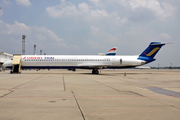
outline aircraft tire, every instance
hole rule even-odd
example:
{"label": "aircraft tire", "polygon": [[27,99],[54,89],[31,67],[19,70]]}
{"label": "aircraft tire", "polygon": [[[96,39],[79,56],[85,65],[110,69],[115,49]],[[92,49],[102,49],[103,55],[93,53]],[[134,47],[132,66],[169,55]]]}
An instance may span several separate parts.
{"label": "aircraft tire", "polygon": [[99,74],[99,71],[97,69],[93,69],[92,72],[92,74]]}
{"label": "aircraft tire", "polygon": [[99,71],[97,70],[96,69],[95,74],[99,74]]}

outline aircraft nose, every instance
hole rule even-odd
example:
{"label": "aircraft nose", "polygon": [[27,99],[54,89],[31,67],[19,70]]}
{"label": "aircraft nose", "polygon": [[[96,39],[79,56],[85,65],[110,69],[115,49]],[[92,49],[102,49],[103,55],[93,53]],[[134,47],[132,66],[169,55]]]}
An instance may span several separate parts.
{"label": "aircraft nose", "polygon": [[3,67],[6,68],[7,64],[5,63],[3,63]]}

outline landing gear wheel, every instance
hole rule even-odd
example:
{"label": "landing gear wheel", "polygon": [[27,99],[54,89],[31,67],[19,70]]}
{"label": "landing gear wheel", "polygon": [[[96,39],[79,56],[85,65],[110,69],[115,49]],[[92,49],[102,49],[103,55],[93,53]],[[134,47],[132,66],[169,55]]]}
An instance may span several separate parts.
{"label": "landing gear wheel", "polygon": [[99,71],[97,70],[96,69],[95,74],[99,74]]}
{"label": "landing gear wheel", "polygon": [[99,71],[95,69],[93,69],[92,72],[92,74],[99,74]]}
{"label": "landing gear wheel", "polygon": [[13,74],[12,70],[11,72],[10,70],[10,74]]}

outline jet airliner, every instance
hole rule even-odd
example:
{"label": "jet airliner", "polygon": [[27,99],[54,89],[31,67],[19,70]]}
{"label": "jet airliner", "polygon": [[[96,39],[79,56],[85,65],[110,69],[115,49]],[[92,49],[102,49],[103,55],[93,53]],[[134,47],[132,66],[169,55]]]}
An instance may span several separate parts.
{"label": "jet airliner", "polygon": [[[130,68],[142,65],[155,61],[154,57],[163,45],[167,44],[168,43],[155,42],[151,42],[147,48],[139,55],[126,56],[112,55],[99,56],[97,55],[21,55],[20,59],[21,65],[21,69],[90,69],[92,70],[92,74],[99,74],[99,69],[113,69]],[[12,69],[13,67],[12,61],[8,61],[3,64],[4,67]]]}

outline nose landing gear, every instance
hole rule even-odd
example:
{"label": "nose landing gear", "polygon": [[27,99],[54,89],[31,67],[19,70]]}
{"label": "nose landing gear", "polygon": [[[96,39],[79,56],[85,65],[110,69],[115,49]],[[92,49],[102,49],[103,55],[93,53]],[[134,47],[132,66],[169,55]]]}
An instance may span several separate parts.
{"label": "nose landing gear", "polygon": [[92,72],[92,74],[99,74],[99,71],[97,69],[93,69]]}

